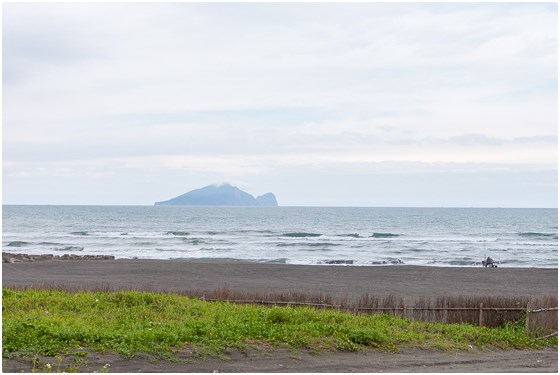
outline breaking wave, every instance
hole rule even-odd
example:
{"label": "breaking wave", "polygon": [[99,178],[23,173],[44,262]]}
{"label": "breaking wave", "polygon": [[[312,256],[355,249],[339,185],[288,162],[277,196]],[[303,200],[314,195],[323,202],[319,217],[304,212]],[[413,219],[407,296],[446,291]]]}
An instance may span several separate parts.
{"label": "breaking wave", "polygon": [[431,264],[437,264],[442,263],[446,265],[457,266],[467,266],[480,265],[480,262],[475,260],[476,259],[468,258],[461,258],[457,259],[448,259],[443,261],[441,260],[434,260],[428,263]]}
{"label": "breaking wave", "polygon": [[321,262],[320,263],[320,264],[339,265],[352,265],[354,264],[354,260],[339,259],[340,260],[325,260]]}
{"label": "breaking wave", "polygon": [[165,234],[167,235],[180,236],[187,236],[191,233],[184,231],[169,231]]}
{"label": "breaking wave", "polygon": [[65,251],[63,252],[72,251],[83,251],[84,249],[84,247],[76,246],[65,246],[63,247],[56,248],[53,250],[58,251]]}
{"label": "breaking wave", "polygon": [[336,236],[341,237],[348,237],[357,238],[361,238],[361,236],[359,234],[355,233],[351,234],[341,234]]}
{"label": "breaking wave", "polygon": [[405,264],[405,262],[398,258],[387,258],[386,260],[378,261],[372,261],[371,264],[376,265],[394,265]]}
{"label": "breaking wave", "polygon": [[12,247],[21,247],[31,245],[31,243],[23,241],[11,241],[5,246]]}
{"label": "breaking wave", "polygon": [[275,258],[277,259],[273,259],[267,260],[269,259],[260,260],[261,262],[268,263],[283,264],[287,264],[289,260],[288,258]]}
{"label": "breaking wave", "polygon": [[340,246],[343,244],[339,244],[327,242],[314,242],[310,243],[280,243],[275,246],[280,247],[296,247],[300,246],[309,247],[329,247]]}
{"label": "breaking wave", "polygon": [[300,232],[289,232],[291,233],[286,233],[281,236],[288,237],[293,237],[297,238],[302,237],[319,237],[323,235],[321,234],[316,233]]}
{"label": "breaking wave", "polygon": [[400,235],[401,234],[388,233],[384,233],[374,232],[371,237],[376,238],[388,238],[399,237]]}
{"label": "breaking wave", "polygon": [[530,238],[540,237],[549,238],[558,239],[558,234],[556,233],[551,233],[531,232],[521,232],[523,233],[518,233],[519,236],[524,237],[532,237]]}

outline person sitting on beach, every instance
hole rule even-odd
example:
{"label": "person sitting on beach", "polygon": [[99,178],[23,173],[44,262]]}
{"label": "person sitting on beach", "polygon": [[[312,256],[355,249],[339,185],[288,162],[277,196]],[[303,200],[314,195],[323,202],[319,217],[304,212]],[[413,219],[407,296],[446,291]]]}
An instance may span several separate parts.
{"label": "person sitting on beach", "polygon": [[490,266],[488,265],[492,266],[494,262],[492,258],[491,257],[487,257],[486,261],[484,261],[482,262],[485,267]]}

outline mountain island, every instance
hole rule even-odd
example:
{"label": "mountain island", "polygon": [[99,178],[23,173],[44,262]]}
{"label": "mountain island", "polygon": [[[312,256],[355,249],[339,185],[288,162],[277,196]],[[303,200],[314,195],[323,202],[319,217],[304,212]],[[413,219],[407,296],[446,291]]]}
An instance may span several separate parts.
{"label": "mountain island", "polygon": [[155,205],[176,206],[265,206],[274,207],[278,205],[275,195],[270,192],[255,198],[250,194],[241,190],[234,186],[227,184],[220,184],[218,185],[211,185],[191,191],[166,201],[156,202]]}

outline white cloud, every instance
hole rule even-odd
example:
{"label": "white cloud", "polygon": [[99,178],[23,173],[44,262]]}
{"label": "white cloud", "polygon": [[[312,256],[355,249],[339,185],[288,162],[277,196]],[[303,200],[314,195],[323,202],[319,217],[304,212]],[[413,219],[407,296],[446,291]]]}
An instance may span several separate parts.
{"label": "white cloud", "polygon": [[69,175],[85,168],[91,176],[110,179],[116,174],[141,170],[182,171],[241,180],[247,176],[269,176],[278,168],[411,161],[426,163],[475,163],[557,167],[557,4],[395,4],[369,3],[351,4],[286,4],[106,3],[91,4],[7,3],[3,8],[3,150],[6,198],[17,192],[23,175]]}

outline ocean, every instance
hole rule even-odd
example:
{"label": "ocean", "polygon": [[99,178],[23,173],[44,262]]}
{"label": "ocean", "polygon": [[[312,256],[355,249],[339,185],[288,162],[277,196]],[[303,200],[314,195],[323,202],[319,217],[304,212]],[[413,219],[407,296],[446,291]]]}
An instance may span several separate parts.
{"label": "ocean", "polygon": [[30,206],[4,205],[2,209],[2,249],[7,252],[33,254],[50,254],[113,255],[117,258],[140,259],[181,259],[194,258],[233,259],[249,261],[315,265],[326,264],[353,266],[377,266],[399,264],[433,266],[482,267],[481,261],[490,255],[502,267],[525,267],[556,268],[558,264],[558,209],[452,208],[373,208],[311,207],[174,207],[152,206]]}

